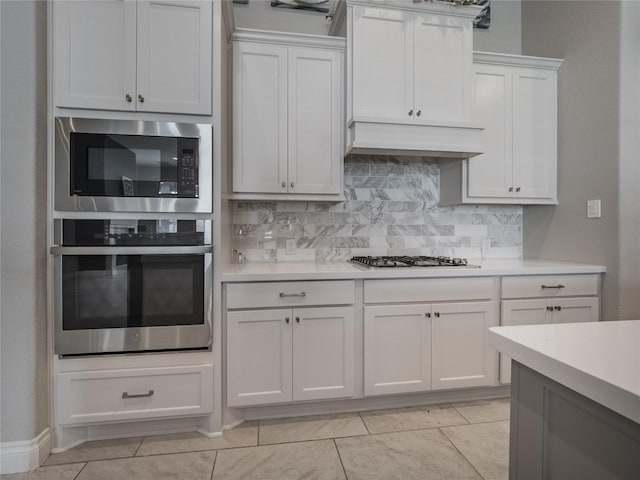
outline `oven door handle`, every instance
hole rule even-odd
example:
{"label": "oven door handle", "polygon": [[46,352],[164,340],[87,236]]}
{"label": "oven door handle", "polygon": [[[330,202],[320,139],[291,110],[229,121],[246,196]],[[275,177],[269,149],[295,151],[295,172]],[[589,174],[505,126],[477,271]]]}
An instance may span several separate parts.
{"label": "oven door handle", "polygon": [[213,246],[207,245],[205,246],[91,246],[73,247],[55,246],[51,247],[50,252],[53,256],[76,255],[167,255],[172,254],[176,255],[183,254],[211,254],[213,251]]}

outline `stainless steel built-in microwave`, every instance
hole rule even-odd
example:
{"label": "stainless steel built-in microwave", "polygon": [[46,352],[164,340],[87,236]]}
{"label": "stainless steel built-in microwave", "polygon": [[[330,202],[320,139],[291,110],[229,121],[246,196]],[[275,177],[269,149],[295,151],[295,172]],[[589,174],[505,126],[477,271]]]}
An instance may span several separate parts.
{"label": "stainless steel built-in microwave", "polygon": [[109,120],[57,117],[55,131],[55,210],[62,211],[208,213],[212,211],[212,125],[122,120]]}

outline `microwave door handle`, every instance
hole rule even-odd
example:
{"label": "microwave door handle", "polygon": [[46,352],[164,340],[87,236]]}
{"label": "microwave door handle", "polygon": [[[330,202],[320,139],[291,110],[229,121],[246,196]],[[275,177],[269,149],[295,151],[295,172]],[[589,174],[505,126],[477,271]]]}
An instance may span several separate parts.
{"label": "microwave door handle", "polygon": [[193,254],[211,254],[213,251],[213,246],[209,245],[203,246],[108,246],[91,246],[73,247],[57,246],[51,247],[50,252],[53,256],[74,255],[146,255]]}

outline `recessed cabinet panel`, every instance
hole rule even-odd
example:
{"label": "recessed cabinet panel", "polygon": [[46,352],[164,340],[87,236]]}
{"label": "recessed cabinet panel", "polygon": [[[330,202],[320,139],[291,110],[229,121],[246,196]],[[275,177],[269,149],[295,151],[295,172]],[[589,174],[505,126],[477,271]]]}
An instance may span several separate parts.
{"label": "recessed cabinet panel", "polygon": [[394,306],[366,306],[364,310],[364,395],[372,395],[428,391],[431,386],[431,319],[426,316],[431,306],[419,305],[398,305]]}
{"label": "recessed cabinet panel", "polygon": [[485,153],[477,156],[468,162],[468,197],[490,197],[501,198],[509,193],[509,189],[512,185],[513,172],[512,151],[512,90],[511,86],[512,74],[510,70],[490,65],[475,65],[474,80],[474,118],[485,127],[482,133],[482,140],[485,147]]}
{"label": "recessed cabinet panel", "polygon": [[353,307],[326,308],[294,309],[293,314],[295,320],[293,338],[293,400],[305,400],[346,397],[352,396],[354,391],[354,362],[355,358],[354,345],[354,324]]}
{"label": "recessed cabinet panel", "polygon": [[595,297],[591,298],[580,298],[558,299],[554,299],[553,303],[554,307],[554,313],[552,319],[552,323],[564,323],[591,322],[599,320],[599,299]]}
{"label": "recessed cabinet panel", "polygon": [[468,121],[471,96],[471,53],[467,47],[467,38],[471,33],[471,23],[466,20],[458,20],[438,15],[418,14],[414,20],[414,106],[416,122],[427,121]]}
{"label": "recessed cabinet panel", "polygon": [[556,106],[556,73],[544,70],[526,69],[521,68],[514,71],[513,145],[514,149],[514,184],[522,197],[547,198],[555,198],[557,145],[556,136],[557,129]]}
{"label": "recessed cabinet panel", "polygon": [[153,1],[138,1],[138,110],[157,112],[175,112],[198,114],[211,114],[212,16],[212,4],[208,2],[194,1]]}
{"label": "recessed cabinet panel", "polygon": [[289,49],[289,77],[288,88],[289,92],[288,111],[288,171],[289,191],[313,194],[340,193],[341,186],[340,162],[331,161],[332,158],[340,158],[343,146],[341,140],[343,116],[341,87],[342,69],[341,54],[335,51],[325,51],[314,49]]}
{"label": "recessed cabinet panel", "polygon": [[[57,1],[51,3],[54,19],[54,39],[53,62],[56,97],[55,104],[60,107],[92,108],[122,110],[135,110],[136,74],[136,2],[123,0],[102,0],[89,2],[67,1]],[[132,101],[127,103],[126,94],[131,96]]]}
{"label": "recessed cabinet panel", "polygon": [[432,360],[433,364],[432,385],[433,390],[441,389],[486,386],[496,383],[497,361],[497,353],[489,346],[487,337],[489,328],[498,324],[498,316],[493,302],[472,302],[474,303],[433,304],[432,335]]}
{"label": "recessed cabinet panel", "polygon": [[239,43],[234,46],[234,176],[234,192],[261,192],[278,193],[287,191],[287,53],[282,47],[247,43]]}
{"label": "recessed cabinet panel", "polygon": [[227,312],[227,393],[229,406],[239,406],[285,402],[292,400],[292,313],[290,309]]}
{"label": "recessed cabinet panel", "polygon": [[353,17],[353,116],[357,116],[407,121],[413,119],[408,112],[413,109],[413,14],[409,12],[355,6]]}

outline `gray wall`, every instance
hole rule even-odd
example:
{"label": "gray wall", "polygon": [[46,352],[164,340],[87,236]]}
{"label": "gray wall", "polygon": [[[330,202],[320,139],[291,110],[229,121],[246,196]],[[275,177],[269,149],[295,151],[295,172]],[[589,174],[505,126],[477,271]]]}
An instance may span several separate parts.
{"label": "gray wall", "polygon": [[46,159],[46,3],[27,1],[0,1],[0,67],[1,75],[0,98],[1,110],[0,127],[0,276],[1,303],[0,308],[0,386],[0,442],[30,440],[42,432],[49,423],[48,375],[46,337]]}
{"label": "gray wall", "polygon": [[[524,207],[524,256],[589,262],[608,265],[608,272],[604,280],[603,319],[618,319],[618,234],[620,226],[618,201],[619,181],[619,147],[618,142],[619,120],[620,44],[619,33],[621,17],[620,3],[607,1],[590,2],[525,0],[522,4],[522,54],[565,58],[559,74],[558,163],[558,183],[559,205],[555,207]],[[586,203],[588,199],[602,199],[602,219],[586,219]]]}
{"label": "gray wall", "polygon": [[[324,35],[328,34],[329,26],[323,14],[295,10],[279,9],[272,8],[269,0],[250,0],[249,5],[234,5],[234,14],[237,27]],[[474,34],[474,48],[478,50],[519,54],[521,46],[521,40],[520,25],[521,21],[520,0],[492,0],[491,14],[492,18],[491,28],[487,30],[475,29]]]}

